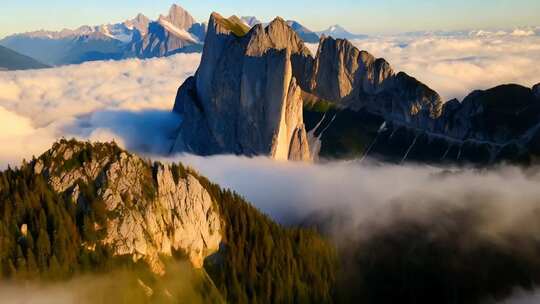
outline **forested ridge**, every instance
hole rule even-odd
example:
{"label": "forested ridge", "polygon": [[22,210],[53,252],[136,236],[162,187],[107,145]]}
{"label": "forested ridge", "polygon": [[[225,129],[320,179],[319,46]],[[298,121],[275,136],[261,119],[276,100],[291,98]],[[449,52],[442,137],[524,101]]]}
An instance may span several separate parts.
{"label": "forested ridge", "polygon": [[[73,202],[70,196],[55,192],[48,182],[46,172],[36,173],[36,158],[18,168],[10,168],[0,173],[0,257],[1,275],[4,279],[17,280],[64,280],[86,273],[106,273],[119,267],[142,267],[133,263],[131,257],[113,256],[111,250],[98,241],[103,237],[107,220],[116,215],[109,214],[96,192],[96,185],[79,181],[77,184],[85,200]],[[219,252],[207,258],[204,267],[216,287],[227,301],[233,303],[332,303],[337,265],[337,257],[333,247],[317,233],[309,229],[287,228],[276,223],[256,209],[237,194],[223,189],[181,164],[172,164],[173,179],[185,178],[187,173],[195,176],[208,191],[217,205],[224,225],[222,246]],[[73,141],[62,142],[83,147],[68,160],[55,159],[50,151],[38,158],[46,167],[55,162],[54,170],[70,170],[106,153],[115,158],[122,151],[114,144],[90,144]],[[148,188],[152,188],[157,184],[152,180],[156,177],[149,173]],[[155,195],[155,189],[149,189],[147,195]],[[148,162],[148,169],[152,168],[152,164]]]}
{"label": "forested ridge", "polygon": [[231,303],[332,303],[338,265],[336,252],[332,245],[313,230],[300,228],[286,228],[274,222],[235,193],[227,190],[223,190],[203,177],[198,177],[220,205],[223,219],[226,225],[223,244],[220,251],[214,256],[207,259],[205,267],[220,290]]}

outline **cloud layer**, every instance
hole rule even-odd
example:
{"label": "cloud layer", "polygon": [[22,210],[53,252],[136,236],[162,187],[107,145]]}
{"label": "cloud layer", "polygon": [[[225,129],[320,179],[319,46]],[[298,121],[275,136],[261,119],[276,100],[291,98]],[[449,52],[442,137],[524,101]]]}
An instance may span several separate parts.
{"label": "cloud layer", "polygon": [[[415,206],[415,211],[424,209],[428,215],[430,208],[448,205],[460,207],[466,207],[475,195],[483,195],[485,202],[490,202],[490,207],[501,212],[501,219],[496,224],[501,226],[500,230],[518,223],[517,219],[530,213],[536,209],[540,210],[540,190],[537,186],[540,181],[540,175],[536,172],[526,172],[514,167],[502,167],[488,171],[464,170],[423,166],[385,165],[361,163],[354,161],[313,164],[282,162],[276,162],[263,157],[253,158],[230,156],[201,157],[190,155],[179,155],[166,161],[180,161],[197,169],[204,175],[224,187],[230,188],[242,194],[264,212],[279,220],[285,221],[302,219],[311,214],[329,209],[340,210],[347,210],[357,224],[374,218],[385,219],[396,206],[404,207]],[[403,209],[403,215],[407,215],[406,209]]]}
{"label": "cloud layer", "polygon": [[[250,158],[230,156],[201,157],[189,155],[181,155],[170,160],[189,164],[216,183],[230,188],[243,195],[262,211],[283,224],[299,224],[316,225],[336,242],[348,271],[343,281],[352,283],[346,289],[354,295],[356,289],[370,292],[385,299],[376,303],[394,303],[396,293],[387,288],[413,288],[409,292],[414,295],[414,286],[431,286],[427,274],[437,275],[434,288],[414,301],[404,299],[404,303],[450,303],[450,298],[439,299],[454,286],[462,299],[493,298],[499,300],[511,295],[513,290],[517,290],[514,296],[500,303],[509,304],[538,303],[538,292],[521,291],[519,287],[532,288],[519,278],[530,276],[537,279],[540,270],[538,254],[540,229],[540,174],[537,169],[524,170],[513,167],[500,167],[485,171],[469,169],[439,168],[416,166],[383,165],[374,163],[344,162],[312,164],[277,162],[264,158]],[[411,285],[401,285],[400,276],[410,278]],[[518,266],[528,271],[523,274],[514,272]],[[359,284],[366,276],[374,280]],[[470,291],[464,281],[475,285]],[[376,284],[384,281],[387,286]]]}
{"label": "cloud layer", "polygon": [[180,122],[179,118],[170,112],[172,108],[177,89],[184,80],[195,72],[200,60],[200,54],[180,54],[172,57],[147,60],[130,59],[132,60],[95,62],[35,71],[0,72],[0,153],[0,169],[8,164],[17,164],[23,158],[29,158],[33,155],[38,155],[48,149],[54,141],[62,137],[75,137],[83,139],[102,140],[114,139],[126,148],[141,152],[164,153],[166,149],[166,143]]}

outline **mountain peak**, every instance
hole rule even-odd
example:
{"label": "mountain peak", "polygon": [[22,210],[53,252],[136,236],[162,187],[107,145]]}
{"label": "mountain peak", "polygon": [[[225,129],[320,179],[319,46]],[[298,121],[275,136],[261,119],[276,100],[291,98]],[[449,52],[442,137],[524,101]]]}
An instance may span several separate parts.
{"label": "mountain peak", "polygon": [[278,16],[277,15],[271,23],[270,21],[270,24],[277,23],[281,23],[285,24],[287,23],[282,17]]}
{"label": "mountain peak", "polygon": [[150,19],[148,17],[141,13],[138,13],[136,17],[133,19],[131,20],[134,21],[149,21]]}
{"label": "mountain peak", "polygon": [[[247,54],[251,56],[259,56],[265,53],[270,49],[274,49],[278,50],[289,49],[293,54],[297,53],[302,54],[307,57],[312,55],[310,52],[305,46],[301,36],[291,27],[287,21],[280,17],[276,17],[273,21],[268,24],[264,30],[256,30],[251,37],[247,50]],[[258,25],[262,29],[262,25]]]}
{"label": "mountain peak", "polygon": [[160,16],[159,20],[160,19],[164,19],[168,21],[180,29],[188,30],[194,23],[196,23],[194,18],[183,8],[177,4],[173,4],[169,10],[168,16]]}
{"label": "mountain peak", "polygon": [[342,26],[337,24],[331,26],[327,29],[323,31],[319,32],[320,35],[331,36],[335,38],[352,40],[353,39],[362,39],[368,37],[365,35],[361,35],[352,33],[347,30]]}
{"label": "mountain peak", "polygon": [[150,22],[150,19],[140,12],[136,17],[130,20],[125,21],[124,24],[128,29],[135,29],[139,31],[142,36],[144,36],[147,32],[148,26]]}

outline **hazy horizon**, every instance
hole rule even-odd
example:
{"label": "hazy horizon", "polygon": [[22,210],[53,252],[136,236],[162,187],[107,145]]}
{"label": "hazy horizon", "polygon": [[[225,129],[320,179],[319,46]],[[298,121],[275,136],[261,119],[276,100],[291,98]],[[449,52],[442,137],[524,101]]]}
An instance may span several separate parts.
{"label": "hazy horizon", "polygon": [[[121,22],[132,18],[141,13],[152,19],[156,19],[161,14],[165,14],[173,3],[180,5],[193,15],[198,22],[206,22],[212,10],[224,15],[255,16],[264,21],[268,21],[277,16],[298,21],[313,31],[323,30],[334,24],[338,24],[353,32],[372,35],[422,31],[482,29],[508,29],[526,26],[540,26],[540,2],[532,0],[522,0],[514,1],[504,0],[472,2],[443,0],[436,3],[422,0],[407,1],[401,0],[385,0],[374,3],[367,1],[338,0],[330,4],[319,0],[313,1],[297,1],[293,3],[280,0],[269,3],[256,3],[246,6],[245,1],[235,0],[222,3],[189,0],[181,1],[161,0],[157,1],[139,0],[131,1],[123,0],[112,3],[100,0],[82,4],[65,0],[43,1],[30,0],[23,3],[14,2],[2,4],[5,15],[0,21],[0,38],[17,33],[39,30],[60,30],[66,28],[72,29],[84,25],[95,25]],[[507,11],[512,11],[512,16],[507,15]]]}

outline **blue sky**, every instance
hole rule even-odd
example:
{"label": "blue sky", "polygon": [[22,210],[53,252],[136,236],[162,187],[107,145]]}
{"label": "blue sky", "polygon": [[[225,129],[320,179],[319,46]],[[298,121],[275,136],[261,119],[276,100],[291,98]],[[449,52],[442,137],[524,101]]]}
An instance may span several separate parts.
{"label": "blue sky", "polygon": [[314,30],[320,30],[334,24],[339,24],[357,33],[391,33],[421,30],[449,30],[475,28],[509,28],[526,25],[540,25],[540,0],[332,0],[274,0],[268,1],[220,0],[80,0],[26,0],[22,1],[1,1],[0,37],[13,33],[41,29],[51,29],[72,28],[85,24],[97,24],[114,22],[133,17],[140,12],[154,19],[161,13],[165,13],[174,1],[190,11],[198,21],[206,21],[211,11],[217,11],[225,15],[256,15],[265,21],[278,15],[288,19],[295,19]]}

